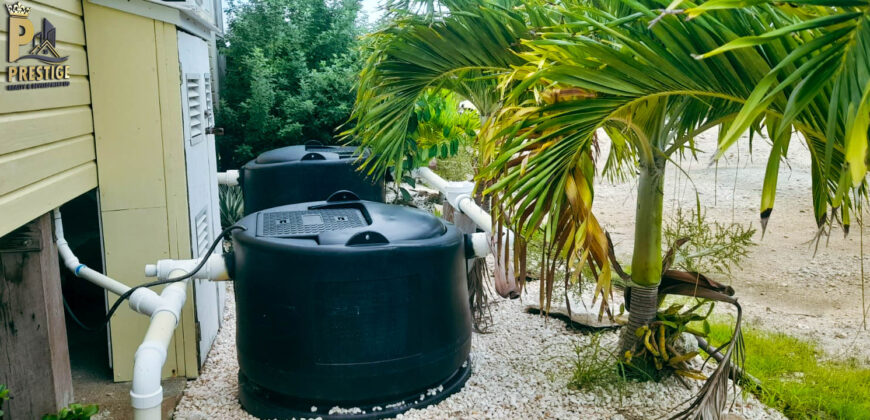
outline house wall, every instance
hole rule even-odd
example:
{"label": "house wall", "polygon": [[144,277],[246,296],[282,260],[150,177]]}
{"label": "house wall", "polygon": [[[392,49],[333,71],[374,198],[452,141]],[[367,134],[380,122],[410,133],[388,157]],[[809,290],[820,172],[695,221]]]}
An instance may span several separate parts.
{"label": "house wall", "polygon": [[[1,51],[0,66],[0,216],[0,237],[73,198],[97,186],[97,177],[87,56],[85,50],[85,35],[81,0],[40,0],[23,2],[32,9],[29,16],[37,32],[41,30],[42,19],[47,18],[57,29],[57,49],[60,55],[70,56],[64,64],[70,65],[70,85],[65,87],[12,91],[5,90],[6,80],[7,13],[4,7],[1,13],[0,36]],[[41,62],[25,58],[14,65],[33,65]]]}
{"label": "house wall", "polygon": [[[108,275],[131,285],[145,283],[144,265],[164,258],[190,258],[191,253],[184,156],[177,32],[174,25],[101,6],[85,0],[84,11],[94,124],[105,254],[105,267]],[[115,316],[111,325],[114,378],[118,382],[132,379],[133,357],[148,325],[148,318],[133,312],[124,304]],[[198,373],[195,326],[192,301],[193,292],[189,287],[187,303],[164,367],[163,375],[195,377]]]}

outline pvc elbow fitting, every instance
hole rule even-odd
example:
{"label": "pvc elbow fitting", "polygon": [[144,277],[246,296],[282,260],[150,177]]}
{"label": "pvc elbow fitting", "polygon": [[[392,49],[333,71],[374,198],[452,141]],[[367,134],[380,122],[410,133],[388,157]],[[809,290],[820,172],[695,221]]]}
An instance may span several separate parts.
{"label": "pvc elbow fitting", "polygon": [[166,358],[166,350],[159,342],[149,341],[145,341],[140,345],[135,354],[134,361],[134,370],[132,388],[130,392],[132,406],[136,409],[140,410],[153,408],[162,404],[163,396],[163,389],[160,381],[162,368]]}
{"label": "pvc elbow fitting", "polygon": [[477,233],[466,234],[466,259],[479,258],[483,258],[491,253],[489,234],[482,232],[475,232]]}

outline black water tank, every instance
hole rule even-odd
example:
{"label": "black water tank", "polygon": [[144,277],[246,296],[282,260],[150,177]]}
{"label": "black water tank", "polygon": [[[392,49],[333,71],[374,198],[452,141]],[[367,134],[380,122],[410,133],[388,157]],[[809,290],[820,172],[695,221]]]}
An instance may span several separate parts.
{"label": "black water tank", "polygon": [[[471,371],[467,363],[471,342],[471,316],[468,303],[463,235],[452,225],[418,209],[361,200],[346,192],[324,201],[283,206],[248,215],[238,223],[248,230],[233,232],[233,272],[237,319],[237,344],[240,372],[240,402],[249,413],[262,418],[322,417],[327,418],[382,418],[437,402],[461,388]],[[335,406],[359,408],[343,414],[328,412]]]}
{"label": "black water tank", "polygon": [[[360,156],[355,147],[325,146],[314,140],[305,145],[289,146],[265,152],[243,166],[240,171],[240,184],[243,190],[245,215],[258,211],[282,205],[323,200],[335,191],[344,190],[354,191],[361,199],[384,202],[385,187],[383,178],[376,180],[365,173],[357,170]],[[367,151],[362,157],[367,157]]]}

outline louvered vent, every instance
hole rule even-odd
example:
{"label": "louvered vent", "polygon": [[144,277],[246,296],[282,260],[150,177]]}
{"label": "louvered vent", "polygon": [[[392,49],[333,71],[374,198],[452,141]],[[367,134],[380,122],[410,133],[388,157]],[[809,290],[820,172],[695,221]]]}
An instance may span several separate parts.
{"label": "louvered vent", "polygon": [[203,208],[195,217],[196,241],[195,247],[197,251],[197,257],[204,256],[208,249],[211,240],[208,227],[209,227],[208,213],[207,208]]}
{"label": "louvered vent", "polygon": [[186,77],[187,109],[188,107],[190,141],[191,145],[197,144],[204,139],[205,130],[206,126],[205,121],[205,98],[203,98],[202,74],[188,74]]}
{"label": "louvered vent", "polygon": [[214,118],[212,92],[211,78],[209,73],[204,73],[204,87],[206,103],[205,114],[206,118],[205,119],[207,126],[211,127],[214,126]]}

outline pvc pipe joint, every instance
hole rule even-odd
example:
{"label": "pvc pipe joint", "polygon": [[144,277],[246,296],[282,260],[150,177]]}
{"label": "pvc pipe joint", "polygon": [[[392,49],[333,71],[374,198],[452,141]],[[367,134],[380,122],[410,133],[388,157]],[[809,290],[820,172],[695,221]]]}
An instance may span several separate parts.
{"label": "pvc pipe joint", "polygon": [[163,305],[161,296],[152,290],[147,288],[138,288],[128,297],[130,308],[136,312],[149,316],[151,316],[157,309]]}
{"label": "pvc pipe joint", "polygon": [[471,234],[467,235],[470,243],[466,242],[469,247],[470,254],[465,257],[469,259],[474,258],[483,258],[491,253],[490,244],[490,235],[484,232],[476,232]]}
{"label": "pvc pipe joint", "polygon": [[64,237],[63,224],[60,210],[56,208],[53,213],[55,236],[55,242],[61,259],[64,265],[77,276],[86,280],[117,295],[121,295],[129,291],[131,287],[94,270],[81,263],[72,251]]}
{"label": "pvc pipe joint", "polygon": [[[164,280],[177,276],[172,276],[171,272],[175,270],[182,270],[186,273],[192,272],[202,259],[178,260],[167,259],[165,260],[160,260],[155,264],[148,264],[145,268],[145,277],[156,277],[160,280]],[[207,260],[203,268],[196,273],[192,278],[204,280],[221,281],[230,280],[223,255],[213,254]]]}
{"label": "pvc pipe joint", "polygon": [[[166,360],[167,350],[178,324],[180,317],[180,313],[186,301],[186,293],[189,279],[167,285],[159,297],[159,305],[154,309],[149,326],[143,341],[135,353],[134,363],[133,380],[130,393],[131,403],[134,409],[134,419],[149,420],[159,420],[161,416],[160,408],[163,400],[163,389],[161,383],[162,369]],[[188,272],[181,269],[174,269],[167,275],[171,277],[180,277]]]}
{"label": "pvc pipe joint", "polygon": [[225,172],[218,172],[217,175],[218,184],[222,185],[235,186],[239,185],[239,170],[228,170]]}

